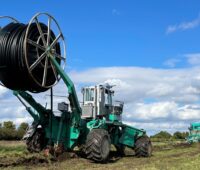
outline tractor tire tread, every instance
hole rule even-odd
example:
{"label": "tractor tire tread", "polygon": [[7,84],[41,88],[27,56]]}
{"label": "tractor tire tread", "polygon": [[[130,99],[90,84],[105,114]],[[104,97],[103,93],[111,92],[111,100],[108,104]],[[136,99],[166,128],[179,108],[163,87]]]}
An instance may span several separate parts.
{"label": "tractor tire tread", "polygon": [[88,134],[86,142],[85,151],[86,154],[88,159],[91,159],[96,162],[102,162],[106,161],[108,156],[104,157],[102,154],[101,145],[103,140],[106,140],[104,139],[105,137],[107,141],[108,139],[110,144],[110,137],[107,131],[103,129],[94,129]]}
{"label": "tractor tire tread", "polygon": [[150,157],[152,154],[152,145],[150,140],[149,137],[145,136],[143,136],[139,137],[136,141],[135,146],[135,155],[138,157]]}

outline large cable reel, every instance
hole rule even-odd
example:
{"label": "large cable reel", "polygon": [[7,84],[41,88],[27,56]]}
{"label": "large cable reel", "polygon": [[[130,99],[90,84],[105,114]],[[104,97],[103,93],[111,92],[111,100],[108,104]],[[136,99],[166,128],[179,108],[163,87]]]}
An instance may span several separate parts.
{"label": "large cable reel", "polygon": [[[0,31],[0,80],[4,86],[12,90],[25,90],[36,93],[45,91],[52,87],[59,81],[60,77],[50,59],[49,55],[53,56],[63,69],[64,69],[66,61],[66,47],[63,34],[56,20],[50,15],[46,13],[38,13],[32,18],[28,24],[19,23],[17,20],[11,17],[6,17],[7,18],[12,19],[12,22],[3,27]],[[5,17],[1,17],[0,18],[5,18]]]}

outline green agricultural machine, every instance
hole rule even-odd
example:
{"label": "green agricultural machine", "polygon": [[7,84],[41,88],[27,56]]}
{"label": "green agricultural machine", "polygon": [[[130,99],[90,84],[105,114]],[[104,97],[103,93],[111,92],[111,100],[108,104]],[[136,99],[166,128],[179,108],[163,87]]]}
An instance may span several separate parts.
{"label": "green agricultural machine", "polygon": [[[79,147],[88,158],[96,162],[106,162],[109,158],[111,144],[115,146],[117,151],[120,155],[124,155],[124,151],[125,147],[129,147],[135,151],[135,155],[139,157],[148,157],[152,155],[152,143],[144,130],[135,128],[122,123],[123,102],[114,103],[113,98],[114,92],[111,85],[107,84],[101,84],[82,88],[83,100],[82,104],[79,103],[76,91],[72,81],[63,69],[66,62],[64,37],[56,20],[50,15],[46,13],[38,13],[32,18],[28,24],[20,24],[17,20],[9,17],[14,21],[1,29],[0,34],[0,79],[3,85],[13,91],[13,93],[25,107],[27,111],[33,118],[33,122],[24,137],[27,145],[27,149],[31,152],[39,152],[43,150],[54,155],[58,155],[66,151],[73,151],[74,147]],[[65,101],[58,103],[57,109],[60,115],[55,114],[53,106],[54,102],[53,90],[57,83],[61,78],[65,85],[65,89],[61,89],[68,94],[69,102]],[[45,107],[35,100],[31,93],[37,94],[48,90],[50,91],[50,108]]]}
{"label": "green agricultural machine", "polygon": [[189,128],[189,136],[186,138],[187,142],[191,144],[194,143],[200,142],[200,123],[198,122],[194,122],[193,124],[192,122]]}

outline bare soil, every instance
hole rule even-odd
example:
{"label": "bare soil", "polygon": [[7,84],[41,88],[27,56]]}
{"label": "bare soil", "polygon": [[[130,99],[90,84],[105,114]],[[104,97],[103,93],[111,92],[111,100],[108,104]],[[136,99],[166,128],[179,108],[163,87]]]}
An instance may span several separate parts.
{"label": "bare soil", "polygon": [[189,169],[200,170],[200,144],[190,145],[186,143],[158,143],[154,144],[153,156],[149,158],[136,158],[133,151],[129,149],[126,149],[126,156],[120,157],[113,148],[110,154],[110,158],[108,162],[104,164],[95,163],[83,157],[78,151],[71,153],[67,152],[57,158],[51,157],[45,157],[43,153],[33,154],[29,153],[26,149],[26,147],[23,142],[11,141],[0,141],[0,169],[61,169],[65,169],[80,170],[84,169],[93,170],[93,169],[120,170],[130,169],[141,170],[145,169],[150,170],[163,170],[168,169],[172,170],[181,169]]}

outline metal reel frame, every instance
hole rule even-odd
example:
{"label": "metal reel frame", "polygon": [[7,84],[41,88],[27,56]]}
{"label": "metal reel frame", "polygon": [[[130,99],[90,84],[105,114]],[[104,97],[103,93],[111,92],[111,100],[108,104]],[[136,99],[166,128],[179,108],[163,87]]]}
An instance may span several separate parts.
{"label": "metal reel frame", "polygon": [[13,17],[9,16],[0,16],[0,19],[9,19],[16,23],[19,23],[19,21]]}
{"label": "metal reel frame", "polygon": [[[25,36],[23,50],[24,50],[25,58],[25,62],[29,73],[31,77],[39,86],[44,88],[48,88],[52,87],[59,82],[60,78],[60,77],[50,59],[49,60],[49,55],[53,56],[56,58],[60,59],[61,63],[61,67],[64,69],[65,68],[66,60],[66,46],[63,34],[60,27],[54,17],[47,13],[37,13],[36,15],[32,17],[28,24]],[[27,45],[30,44],[34,46],[38,51],[38,49],[43,51],[43,52],[32,65],[29,65],[28,60],[28,56]],[[40,45],[39,41],[35,42],[30,39],[28,39],[29,30],[32,23],[36,23],[39,34],[44,46]],[[38,81],[32,73],[35,68],[40,64],[42,64],[42,60],[45,60],[44,67],[42,82],[42,83]],[[48,86],[46,83],[48,68],[51,67],[56,80],[57,81],[53,84]],[[48,28],[47,33],[42,31],[41,26],[39,21],[39,17],[40,17],[43,16],[47,17],[48,21],[47,22],[47,26]],[[51,33],[51,28],[52,22],[54,22],[56,27],[57,27],[59,33],[53,41],[54,42],[50,43],[51,38],[52,40]],[[61,55],[57,54],[54,49],[55,45],[57,44],[60,39],[62,41],[61,50]],[[47,38],[45,40],[45,36],[46,34]],[[47,64],[50,63],[49,65]]]}

